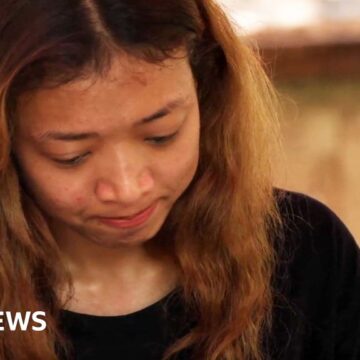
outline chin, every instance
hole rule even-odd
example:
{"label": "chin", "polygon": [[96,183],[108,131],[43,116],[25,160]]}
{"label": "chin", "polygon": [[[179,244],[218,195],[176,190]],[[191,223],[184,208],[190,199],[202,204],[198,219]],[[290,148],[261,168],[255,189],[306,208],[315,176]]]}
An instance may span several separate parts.
{"label": "chin", "polygon": [[154,224],[151,226],[145,226],[141,228],[127,229],[123,229],[119,230],[111,231],[111,233],[103,231],[90,231],[82,232],[83,237],[96,244],[103,247],[113,248],[125,246],[140,246],[149,241],[157,234],[160,228],[159,224]]}
{"label": "chin", "polygon": [[119,239],[103,239],[100,241],[97,239],[93,240],[94,243],[99,246],[113,249],[125,247],[138,247],[149,241],[150,241],[150,239],[138,238],[137,239],[131,238],[133,239],[127,238],[123,238]]}

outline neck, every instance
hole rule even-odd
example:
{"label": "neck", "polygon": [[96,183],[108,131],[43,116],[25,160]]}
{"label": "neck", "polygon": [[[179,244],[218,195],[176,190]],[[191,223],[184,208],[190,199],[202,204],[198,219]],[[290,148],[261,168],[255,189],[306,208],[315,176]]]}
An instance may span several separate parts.
{"label": "neck", "polygon": [[103,281],[116,278],[125,282],[132,282],[142,278],[144,274],[152,269],[157,269],[167,267],[175,269],[175,265],[173,259],[162,250],[151,245],[151,239],[144,243],[131,245],[121,244],[112,247],[101,245],[67,228],[52,226],[51,228],[60,248],[65,265],[68,269],[73,279],[89,279]]}

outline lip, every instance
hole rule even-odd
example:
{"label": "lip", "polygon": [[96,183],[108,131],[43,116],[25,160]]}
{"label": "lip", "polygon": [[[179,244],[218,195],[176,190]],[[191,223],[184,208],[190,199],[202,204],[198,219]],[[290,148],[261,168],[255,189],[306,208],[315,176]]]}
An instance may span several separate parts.
{"label": "lip", "polygon": [[149,207],[134,215],[129,217],[117,217],[113,218],[107,217],[99,217],[99,221],[107,225],[118,228],[131,228],[139,226],[145,223],[151,216],[155,210],[157,206],[156,202]]}

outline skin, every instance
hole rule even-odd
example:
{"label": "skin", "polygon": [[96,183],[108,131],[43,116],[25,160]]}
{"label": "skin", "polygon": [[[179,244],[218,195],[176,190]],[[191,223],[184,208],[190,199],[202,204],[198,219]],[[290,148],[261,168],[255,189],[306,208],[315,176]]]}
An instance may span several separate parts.
{"label": "skin", "polygon": [[[126,314],[140,309],[158,300],[176,286],[177,275],[174,263],[165,254],[149,252],[147,245],[158,232],[173,205],[193,179],[198,164],[199,150],[199,109],[195,83],[187,58],[165,60],[162,64],[152,64],[132,58],[125,54],[119,54],[108,73],[101,78],[95,74],[83,79],[52,89],[41,89],[21,97],[19,101],[14,150],[26,188],[48,219],[50,228],[59,245],[74,282],[74,296],[67,306],[68,310],[99,315]],[[111,226],[101,221],[104,217],[117,218],[137,213],[153,204],[157,206],[148,221],[138,227],[126,229]],[[156,113],[158,117],[145,123],[139,121]],[[64,134],[81,134],[78,138],[64,139]],[[173,138],[160,140],[155,138],[175,134]],[[59,297],[65,297],[66,289],[59,291]]]}

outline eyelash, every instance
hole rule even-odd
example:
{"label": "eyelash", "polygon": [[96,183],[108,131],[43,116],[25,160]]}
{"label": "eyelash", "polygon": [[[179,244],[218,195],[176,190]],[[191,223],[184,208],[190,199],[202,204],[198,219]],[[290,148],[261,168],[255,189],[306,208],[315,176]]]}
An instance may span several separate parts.
{"label": "eyelash", "polygon": [[166,144],[172,140],[174,138],[175,138],[178,133],[178,131],[174,133],[169,135],[163,136],[154,137],[148,138],[145,140],[149,140],[153,142],[155,146],[156,145],[162,145]]}
{"label": "eyelash", "polygon": [[60,164],[67,166],[74,166],[78,165],[83,161],[85,157],[86,157],[91,153],[86,153],[69,159],[54,159],[54,161]]}
{"label": "eyelash", "polygon": [[[62,165],[69,166],[76,166],[81,164],[82,162],[90,153],[89,152],[69,159],[52,159],[56,162]],[[148,138],[145,140],[151,141],[153,142],[156,147],[156,145],[158,146],[165,145],[175,138],[178,133],[178,131],[174,133],[169,135]]]}

